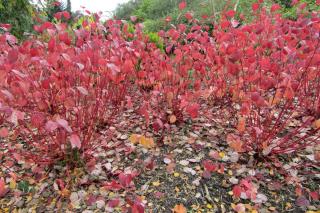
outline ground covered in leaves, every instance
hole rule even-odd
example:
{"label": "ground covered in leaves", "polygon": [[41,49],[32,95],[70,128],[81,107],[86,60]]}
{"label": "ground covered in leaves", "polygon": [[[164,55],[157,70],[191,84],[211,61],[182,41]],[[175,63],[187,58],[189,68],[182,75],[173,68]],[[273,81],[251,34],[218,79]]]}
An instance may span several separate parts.
{"label": "ground covered in leaves", "polygon": [[[172,123],[170,132],[156,135],[149,133],[141,118],[131,111],[127,111],[117,118],[116,124],[101,131],[106,135],[111,136],[104,146],[99,147],[95,155],[97,160],[90,162],[85,165],[69,168],[64,162],[60,162],[51,169],[37,172],[37,167],[21,159],[18,164],[8,165],[1,163],[1,176],[7,176],[6,182],[9,187],[0,200],[1,212],[124,212],[137,200],[142,203],[128,211],[139,212],[139,205],[144,206],[145,212],[259,212],[319,212],[319,168],[314,158],[313,148],[296,155],[281,156],[271,165],[269,160],[247,153],[238,154],[230,149],[226,142],[226,134],[234,130],[226,122],[224,126],[219,125],[219,116],[209,117],[203,114],[197,120],[181,125]],[[142,134],[154,139],[154,145],[134,143],[133,136]],[[135,174],[120,181],[116,181],[119,174]],[[303,168],[311,162],[314,166]],[[253,198],[248,193],[256,194]],[[233,119],[231,114],[228,119]]]}

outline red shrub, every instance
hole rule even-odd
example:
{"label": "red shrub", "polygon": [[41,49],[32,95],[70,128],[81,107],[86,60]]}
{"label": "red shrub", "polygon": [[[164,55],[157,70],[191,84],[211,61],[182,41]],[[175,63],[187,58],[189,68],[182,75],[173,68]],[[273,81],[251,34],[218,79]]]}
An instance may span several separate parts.
{"label": "red shrub", "polygon": [[[30,160],[40,163],[46,163],[50,164],[54,161],[65,157],[71,148],[78,148],[84,157],[88,157],[93,147],[93,143],[98,143],[99,132],[96,126],[111,121],[113,116],[119,111],[127,91],[129,83],[127,76],[132,75],[137,58],[132,48],[133,44],[125,41],[121,36],[119,21],[110,21],[104,26],[98,23],[91,23],[90,28],[83,28],[74,31],[74,34],[69,34],[64,24],[51,25],[37,40],[27,40],[19,46],[8,46],[8,35],[2,35],[0,39],[2,52],[0,60],[1,78],[1,91],[0,95],[1,105],[1,125],[5,126],[11,131],[8,139],[9,149],[12,154],[18,153]],[[50,40],[47,42],[40,38],[50,36]],[[103,35],[103,31],[108,31],[107,35]]]}

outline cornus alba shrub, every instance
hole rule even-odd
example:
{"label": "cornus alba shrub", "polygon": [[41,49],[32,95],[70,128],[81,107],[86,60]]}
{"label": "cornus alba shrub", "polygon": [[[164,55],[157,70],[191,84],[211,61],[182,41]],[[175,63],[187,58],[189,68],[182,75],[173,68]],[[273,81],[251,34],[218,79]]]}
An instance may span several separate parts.
{"label": "cornus alba shrub", "polygon": [[[232,96],[233,107],[238,110],[237,133],[228,135],[227,141],[237,152],[254,151],[261,155],[269,155],[294,152],[319,143],[319,91],[320,39],[319,34],[320,24],[319,13],[314,13],[299,17],[297,21],[291,21],[284,19],[279,15],[274,14],[269,16],[265,8],[259,8],[260,4],[253,4],[253,13],[257,14],[254,22],[236,29],[232,27],[231,14],[227,15],[217,28],[221,29],[214,31],[214,36],[217,40],[218,62],[221,66],[217,70],[219,76],[224,78],[223,83],[226,94]],[[270,13],[274,13],[277,7],[273,6]]]}
{"label": "cornus alba shrub", "polygon": [[6,143],[1,143],[18,161],[23,157],[28,160],[44,164],[51,164],[56,160],[63,159],[69,154],[71,149],[78,150],[84,160],[90,156],[95,147],[100,146],[99,133],[97,126],[111,121],[113,116],[119,112],[127,90],[128,78],[134,70],[134,65],[138,59],[138,53],[133,50],[133,44],[123,39],[119,21],[110,21],[103,25],[97,21],[90,23],[84,20],[82,28],[70,32],[64,23],[54,24],[46,22],[36,28],[40,34],[33,39],[26,40],[20,45],[16,45],[13,37],[8,34],[1,35],[0,39],[2,52],[0,58],[1,80],[1,136],[7,138]]}

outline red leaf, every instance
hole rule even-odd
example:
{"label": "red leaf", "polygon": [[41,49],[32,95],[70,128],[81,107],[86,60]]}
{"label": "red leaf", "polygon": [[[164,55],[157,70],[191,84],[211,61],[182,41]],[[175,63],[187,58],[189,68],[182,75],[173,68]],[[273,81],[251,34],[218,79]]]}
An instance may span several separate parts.
{"label": "red leaf", "polygon": [[50,22],[46,22],[42,24],[41,27],[42,31],[46,29],[52,28],[55,26]]}
{"label": "red leaf", "polygon": [[19,54],[19,52],[17,50],[13,49],[8,52],[8,57],[9,63],[13,64],[14,63],[18,60]]}
{"label": "red leaf", "polygon": [[271,8],[271,12],[274,12],[282,8],[281,7],[279,4],[273,4]]}
{"label": "red leaf", "polygon": [[230,17],[228,18],[233,18],[235,16],[236,12],[234,10],[230,10],[226,12],[226,16]]}
{"label": "red leaf", "polygon": [[257,92],[253,92],[251,95],[251,100],[254,102],[258,102],[261,97],[259,93]]}
{"label": "red leaf", "polygon": [[193,14],[190,12],[189,12],[185,14],[185,17],[189,20],[191,20],[193,18]]}
{"label": "red leaf", "polygon": [[135,201],[133,206],[132,207],[132,213],[142,213],[146,212],[144,210],[144,205],[139,201]]}
{"label": "red leaf", "polygon": [[0,129],[0,137],[4,138],[8,136],[9,132],[7,128],[3,127]]}
{"label": "red leaf", "polygon": [[133,179],[133,176],[130,174],[120,173],[118,179],[119,177],[119,183],[124,187],[129,187]]}
{"label": "red leaf", "polygon": [[189,104],[186,108],[186,111],[190,116],[192,119],[196,118],[198,115],[199,110],[200,106],[199,104],[195,103],[190,105]]}
{"label": "red leaf", "polygon": [[104,185],[104,189],[105,187],[108,191],[109,190],[117,191],[123,188],[122,185],[118,183],[114,180],[112,180],[111,183],[105,183]]}
{"label": "red leaf", "polygon": [[260,6],[259,3],[253,3],[252,5],[252,9],[253,11],[257,11],[258,10]]}
{"label": "red leaf", "polygon": [[218,167],[218,165],[214,163],[210,160],[206,160],[202,162],[203,167],[204,165],[205,170],[209,172],[213,172],[217,171]]}
{"label": "red leaf", "polygon": [[69,20],[71,17],[69,12],[65,11],[63,11],[62,14],[66,20]]}
{"label": "red leaf", "polygon": [[62,14],[63,13],[59,12],[55,14],[54,13],[54,17],[58,20],[60,20],[62,16]]}
{"label": "red leaf", "polygon": [[81,147],[81,141],[78,135],[74,134],[72,134],[70,138],[70,140],[72,148],[76,148],[80,149]]}
{"label": "red leaf", "polygon": [[50,52],[54,52],[56,44],[55,38],[51,38],[49,42],[48,43],[48,49]]}
{"label": "red leaf", "polygon": [[115,207],[119,206],[120,202],[120,199],[116,198],[111,200],[110,200],[107,205],[111,208],[115,208]]}
{"label": "red leaf", "polygon": [[163,123],[160,119],[156,119],[156,121],[154,121],[153,126],[154,131],[157,132],[162,129],[163,129]]}
{"label": "red leaf", "polygon": [[314,192],[310,192],[309,194],[311,198],[315,201],[318,201],[319,199],[319,193],[316,191],[312,191]]}
{"label": "red leaf", "polygon": [[5,31],[9,31],[11,28],[12,27],[11,24],[5,24],[1,23],[0,26],[0,28],[4,29]]}
{"label": "red leaf", "polygon": [[183,1],[179,3],[179,10],[181,10],[185,9],[187,4],[185,3],[187,2]]}
{"label": "red leaf", "polygon": [[38,128],[41,128],[45,122],[45,117],[40,113],[35,113],[31,115],[31,123],[34,127]]}
{"label": "red leaf", "polygon": [[233,190],[233,195],[238,198],[240,197],[242,190],[240,186],[239,185],[235,185],[237,186],[234,186],[232,192]]}

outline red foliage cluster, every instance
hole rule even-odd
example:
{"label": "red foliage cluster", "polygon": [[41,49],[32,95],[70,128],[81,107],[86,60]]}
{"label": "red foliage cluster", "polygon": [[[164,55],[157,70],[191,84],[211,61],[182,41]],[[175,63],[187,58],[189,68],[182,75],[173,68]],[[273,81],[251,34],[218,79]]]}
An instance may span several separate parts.
{"label": "red foliage cluster", "polygon": [[[1,78],[1,125],[10,130],[9,140],[13,142],[8,148],[12,154],[20,154],[39,163],[52,163],[53,159],[57,160],[64,157],[70,148],[78,148],[85,157],[86,151],[91,149],[98,133],[97,126],[108,122],[121,108],[121,104],[128,89],[129,77],[134,71],[134,65],[138,59],[139,53],[133,49],[134,44],[126,42],[121,35],[120,21],[108,21],[105,26],[97,22],[90,23],[84,22],[83,27],[72,34],[68,33],[66,25],[62,23],[55,25],[47,22],[36,28],[43,33],[37,37],[26,41],[19,45],[15,45],[12,36],[7,34],[1,35],[1,56],[0,60]],[[9,134],[4,128],[2,137]]]}
{"label": "red foliage cluster", "polygon": [[[124,107],[136,109],[156,131],[170,127],[169,123],[182,122],[188,117],[194,119],[198,116],[202,103],[213,103],[229,110],[238,116],[232,121],[238,131],[227,136],[227,143],[238,152],[251,151],[265,155],[293,152],[319,143],[320,113],[320,22],[319,13],[313,13],[299,17],[296,21],[284,19],[276,12],[279,7],[275,5],[269,12],[258,3],[251,6],[256,16],[253,22],[242,26],[234,19],[235,11],[228,10],[210,33],[210,27],[195,19],[190,12],[186,12],[185,20],[189,24],[179,24],[166,32],[160,31],[159,35],[166,46],[165,51],[161,50],[144,35],[141,24],[135,24],[135,33],[129,32],[127,24],[121,21],[109,20],[103,24],[95,14],[96,21],[84,20],[80,29],[72,30],[63,23],[57,24],[46,22],[34,28],[40,34],[17,45],[14,37],[7,33],[0,36],[0,107],[1,137],[6,137],[10,143],[3,144],[18,161],[20,155],[39,163],[51,164],[55,160],[62,158],[72,149],[78,149],[85,159],[96,144],[99,133],[98,126],[110,122]],[[68,14],[60,13],[58,18],[69,18]],[[185,9],[185,1],[179,5],[180,10]]]}

